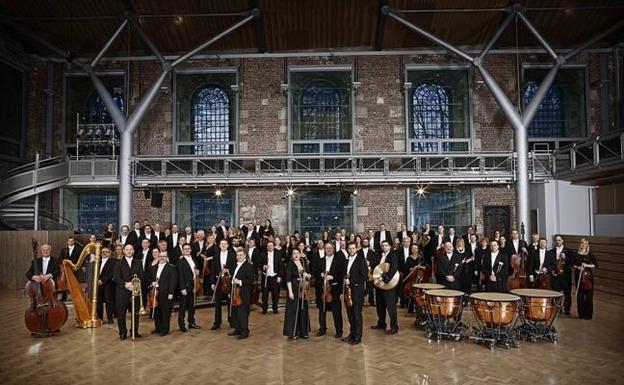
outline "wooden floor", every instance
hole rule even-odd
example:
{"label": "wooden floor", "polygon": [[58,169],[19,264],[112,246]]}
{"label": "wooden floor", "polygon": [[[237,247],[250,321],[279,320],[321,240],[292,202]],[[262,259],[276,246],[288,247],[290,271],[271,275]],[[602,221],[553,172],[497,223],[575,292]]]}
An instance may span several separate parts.
{"label": "wooden floor", "polygon": [[[95,330],[74,329],[69,321],[58,336],[44,339],[32,339],[23,324],[23,312],[29,302],[17,292],[0,292],[0,384],[152,384],[235,384],[240,385],[273,384],[570,384],[622,383],[624,375],[624,300],[599,294],[595,306],[595,318],[589,321],[563,316],[555,324],[560,332],[559,344],[522,342],[519,348],[511,350],[497,349],[493,351],[469,341],[455,342],[430,342],[413,325],[413,319],[400,309],[400,333],[391,337],[368,328],[375,322],[375,310],[367,305],[364,310],[364,341],[360,346],[350,346],[334,338],[332,326],[327,336],[289,342],[282,334],[283,309],[277,314],[262,315],[256,306],[252,311],[250,322],[251,338],[241,341],[225,335],[228,330],[209,331],[214,314],[212,309],[198,309],[197,321],[204,329],[183,334],[176,329],[177,322],[172,322],[174,332],[164,337],[149,335],[153,324],[146,319],[142,320],[141,332],[145,337],[134,342],[118,340],[116,325],[107,325]],[[313,333],[317,328],[317,309],[312,308]],[[345,313],[345,331],[349,331]],[[330,315],[327,324],[332,325]]]}

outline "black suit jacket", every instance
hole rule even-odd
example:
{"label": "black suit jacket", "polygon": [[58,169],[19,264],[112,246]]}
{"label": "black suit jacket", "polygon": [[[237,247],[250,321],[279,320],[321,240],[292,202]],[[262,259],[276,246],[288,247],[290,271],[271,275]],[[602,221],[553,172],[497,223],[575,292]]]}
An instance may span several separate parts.
{"label": "black suit jacket", "polygon": [[[221,267],[222,269],[220,258],[221,251],[219,249],[215,254],[212,260],[213,265],[211,279],[211,284],[216,284],[217,281],[221,272]],[[233,274],[233,270],[236,266],[236,253],[229,249],[227,255],[225,267],[229,270],[230,274]]]}
{"label": "black suit jacket", "polygon": [[[328,272],[326,272],[334,278],[327,283],[331,286],[332,294],[335,298],[339,298],[340,294],[342,294],[342,286],[344,281],[344,277],[346,268],[346,262],[343,256],[338,253],[334,253],[333,259]],[[325,273],[327,256],[321,260],[320,266],[321,268],[321,273]]]}
{"label": "black suit jacket", "polygon": [[130,243],[134,246],[135,250],[139,248],[140,248],[140,240],[143,238],[144,234],[142,230],[140,230],[140,235],[137,236],[136,232],[134,229],[130,230],[128,235],[127,242],[125,243]]}
{"label": "black suit jacket", "polygon": [[194,287],[194,276],[192,268],[188,262],[185,257],[181,257],[176,266],[178,277],[178,286],[180,290],[186,289],[188,295],[193,291]]}
{"label": "black suit jacket", "polygon": [[248,231],[248,227],[246,225],[240,226],[239,224],[238,228],[241,234],[243,239],[246,239]]}
{"label": "black suit jacket", "polygon": [[405,252],[403,247],[402,246],[394,252],[397,254],[398,264],[398,269],[401,273],[405,274],[408,273],[407,263],[405,262],[409,260],[410,251],[408,247],[407,254],[405,256]]}
{"label": "black suit jacket", "polygon": [[[403,231],[398,231],[396,237],[400,239],[402,242],[403,238]],[[406,230],[407,236],[407,237],[411,239],[412,233],[412,231]]]}
{"label": "black suit jacket", "polygon": [[139,240],[138,245],[139,249],[141,247],[141,243],[143,239],[148,239],[150,243],[150,249],[156,248],[158,245],[158,241],[154,233],[150,233],[149,235],[145,233],[143,233]]}
{"label": "black suit jacket", "polygon": [[[251,257],[250,261],[255,268],[257,269],[261,264],[261,253],[258,246],[255,246],[253,251]],[[249,260],[249,250],[248,247],[245,251],[247,257]]]}
{"label": "black suit jacket", "polygon": [[136,250],[136,246],[135,243],[133,240],[130,234],[130,233],[126,236],[125,243],[122,238],[123,236],[120,234],[118,235],[117,240],[122,243],[123,248],[124,247],[128,244],[130,244],[134,246]]}
{"label": "black suit jacket", "polygon": [[[170,294],[174,294],[177,288],[178,276],[176,267],[169,263],[166,263],[161,273],[161,275],[158,281],[158,287],[159,295],[163,296],[167,296]],[[158,264],[151,267],[150,276],[150,281],[155,283],[158,268]]]}
{"label": "black suit jacket", "polygon": [[[508,276],[509,266],[509,256],[503,251],[499,250],[498,255],[494,261],[494,265],[492,268],[492,255],[491,251],[484,251],[481,262],[481,270],[484,274],[487,290],[489,291],[506,292],[506,281]],[[489,278],[492,273],[496,276],[496,281],[492,282]]]}
{"label": "black suit jacket", "polygon": [[[46,274],[51,274],[53,279],[56,279],[60,274],[60,264],[63,259],[56,258],[51,255],[49,260]],[[37,265],[39,274],[45,274],[42,270],[43,261],[41,257],[38,257],[35,261],[31,261],[30,269],[25,273],[27,277],[30,281],[35,274],[35,262]]]}
{"label": "black suit jacket", "polygon": [[60,253],[58,258],[61,262],[64,259],[68,259],[72,261],[74,264],[78,261],[80,254],[82,251],[82,247],[81,247],[76,244],[75,244],[71,254],[69,252],[69,248],[67,247],[63,248]]}
{"label": "black suit jacket", "polygon": [[131,292],[125,288],[125,283],[131,281],[135,274],[143,282],[145,278],[143,269],[140,260],[136,258],[133,258],[130,267],[124,257],[115,264],[114,269],[113,277],[116,287],[116,294],[119,301],[129,300],[131,296]]}
{"label": "black suit jacket", "polygon": [[[535,276],[535,272],[540,268],[540,264],[539,249],[529,252],[529,266],[527,274]],[[552,249],[546,251],[543,266],[547,269],[547,273],[550,274],[553,270],[556,264],[556,258],[555,253]]]}
{"label": "black suit jacket", "polygon": [[358,250],[358,254],[362,256],[368,263],[372,270],[373,269],[379,264],[380,257],[379,259],[379,254],[378,254],[372,249],[370,248],[369,247],[365,257],[363,249]]}
{"label": "black suit jacket", "polygon": [[[152,262],[153,262],[152,249],[149,249],[146,255],[145,269],[144,269],[146,273],[149,272],[150,267]],[[139,250],[135,252],[135,259],[142,261],[143,257],[143,251],[144,250],[140,249]],[[143,264],[141,261],[141,265],[143,266]]]}
{"label": "black suit jacket", "polygon": [[[383,274],[382,276],[382,280],[386,283],[387,283],[393,278],[395,274],[398,270],[398,259],[396,254],[391,250],[386,257],[385,262],[390,264],[389,270],[388,272]],[[379,257],[379,262],[380,264],[383,257],[383,252]]]}
{"label": "black suit jacket", "polygon": [[166,238],[168,245],[168,250],[171,250],[178,246],[179,242],[179,238],[183,236],[181,235],[183,234],[177,233],[177,238],[174,243],[173,234],[171,234],[168,236]]}
{"label": "black suit jacket", "polygon": [[[274,271],[278,277],[282,277],[284,273],[283,269],[283,265],[281,259],[281,255],[277,250],[273,250],[273,265]],[[266,251],[262,253],[259,253],[258,258],[258,267],[262,267],[268,265],[268,252]]]}
{"label": "black suit jacket", "polygon": [[254,267],[249,261],[245,260],[240,267],[238,271],[235,276],[234,274],[236,267],[236,262],[231,271],[232,276],[233,274],[233,279],[237,279],[241,280],[241,296],[243,301],[243,305],[248,306],[251,301],[251,291],[255,281],[254,274]]}
{"label": "black suit jacket", "polygon": [[226,239],[228,235],[228,226],[225,226],[225,233],[219,224],[218,226],[217,224],[217,237],[216,235],[217,244],[220,240],[225,239]]}
{"label": "black suit jacket", "polygon": [[349,282],[349,286],[353,287],[357,284],[360,285],[364,284],[368,278],[368,267],[363,255],[358,253],[349,271],[346,271],[346,268],[348,268],[348,261],[345,270],[345,273],[348,274]]}
{"label": "black suit jacket", "polygon": [[[438,272],[437,277],[438,283],[443,284],[446,288],[453,289],[460,289],[460,278],[462,271],[462,256],[456,252],[454,250],[452,254],[450,261],[445,253],[437,257],[436,264]],[[452,282],[447,281],[446,276],[451,275],[456,279]]]}
{"label": "black suit jacket", "polygon": [[169,258],[169,262],[175,266],[178,262],[180,259],[182,255],[182,251],[179,245],[177,245],[169,252],[168,253]]}
{"label": "black suit jacket", "polygon": [[205,255],[203,256],[208,256],[207,249],[207,244],[208,244],[206,240],[204,240],[203,243],[201,250],[200,251],[200,246],[198,241],[195,241],[191,246],[191,255],[196,264],[201,265],[203,265],[203,257],[200,256],[200,254]]}
{"label": "black suit jacket", "polygon": [[[376,231],[374,235],[374,247],[377,252],[381,254],[381,242],[380,231]],[[385,233],[385,241],[388,241],[391,247],[392,247],[393,243],[393,240],[391,232],[386,230]]]}
{"label": "black suit jacket", "polygon": [[[99,279],[103,282],[101,286],[107,286],[114,283],[113,280],[114,270],[115,266],[118,261],[112,257],[108,257],[106,263],[103,268],[102,267],[99,275]],[[99,262],[102,263],[103,259]]]}
{"label": "black suit jacket", "polygon": [[521,240],[519,240],[518,246],[519,250],[514,247],[512,239],[508,239],[505,245],[505,250],[506,254],[510,256],[514,254],[519,254],[522,249],[523,248],[527,248],[527,245],[525,241]]}

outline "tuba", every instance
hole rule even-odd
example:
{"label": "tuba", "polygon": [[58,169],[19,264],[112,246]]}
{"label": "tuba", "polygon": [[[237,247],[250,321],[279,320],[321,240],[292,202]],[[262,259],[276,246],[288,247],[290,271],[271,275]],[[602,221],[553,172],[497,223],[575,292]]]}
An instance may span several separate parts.
{"label": "tuba", "polygon": [[398,283],[400,275],[397,269],[394,275],[388,283],[386,283],[382,286],[379,285],[379,283],[382,279],[383,274],[389,272],[390,265],[388,262],[384,262],[375,267],[373,274],[373,280],[374,284],[378,289],[389,290],[394,289]]}
{"label": "tuba", "polygon": [[135,327],[135,297],[139,296],[140,306],[143,309],[142,291],[141,286],[141,281],[135,273],[131,281],[132,288],[131,305],[132,306],[131,311],[131,322],[132,338],[134,341],[136,332]]}

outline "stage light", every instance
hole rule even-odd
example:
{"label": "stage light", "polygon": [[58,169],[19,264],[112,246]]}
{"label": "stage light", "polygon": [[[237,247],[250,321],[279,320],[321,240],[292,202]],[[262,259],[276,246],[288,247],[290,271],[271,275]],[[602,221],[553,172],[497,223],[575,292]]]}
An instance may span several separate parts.
{"label": "stage light", "polygon": [[216,189],[215,194],[215,196],[220,197],[221,197],[223,193],[221,189],[217,188],[219,189]]}
{"label": "stage light", "polygon": [[288,196],[293,196],[295,192],[294,191],[292,188],[288,188],[287,193]]}
{"label": "stage light", "polygon": [[416,194],[418,195],[419,199],[424,198],[426,197],[427,189],[425,186],[419,185],[416,189]]}
{"label": "stage light", "polygon": [[356,196],[357,196],[359,192],[356,188],[353,192],[353,195]]}

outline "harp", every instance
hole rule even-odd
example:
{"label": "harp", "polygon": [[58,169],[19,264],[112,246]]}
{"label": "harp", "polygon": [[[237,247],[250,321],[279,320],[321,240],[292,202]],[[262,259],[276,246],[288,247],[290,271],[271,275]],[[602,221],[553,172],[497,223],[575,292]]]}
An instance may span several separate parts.
{"label": "harp", "polygon": [[[76,322],[75,327],[84,328],[96,328],[100,326],[102,322],[97,313],[97,282],[99,278],[99,274],[101,259],[100,251],[102,246],[99,242],[95,243],[91,242],[84,247],[80,255],[78,260],[75,264],[70,260],[63,260],[61,267],[67,281],[68,289],[71,295],[76,315]],[[89,304],[89,300],[85,295],[75,274],[83,265],[86,258],[92,251],[95,255],[92,283],[91,303]]]}

